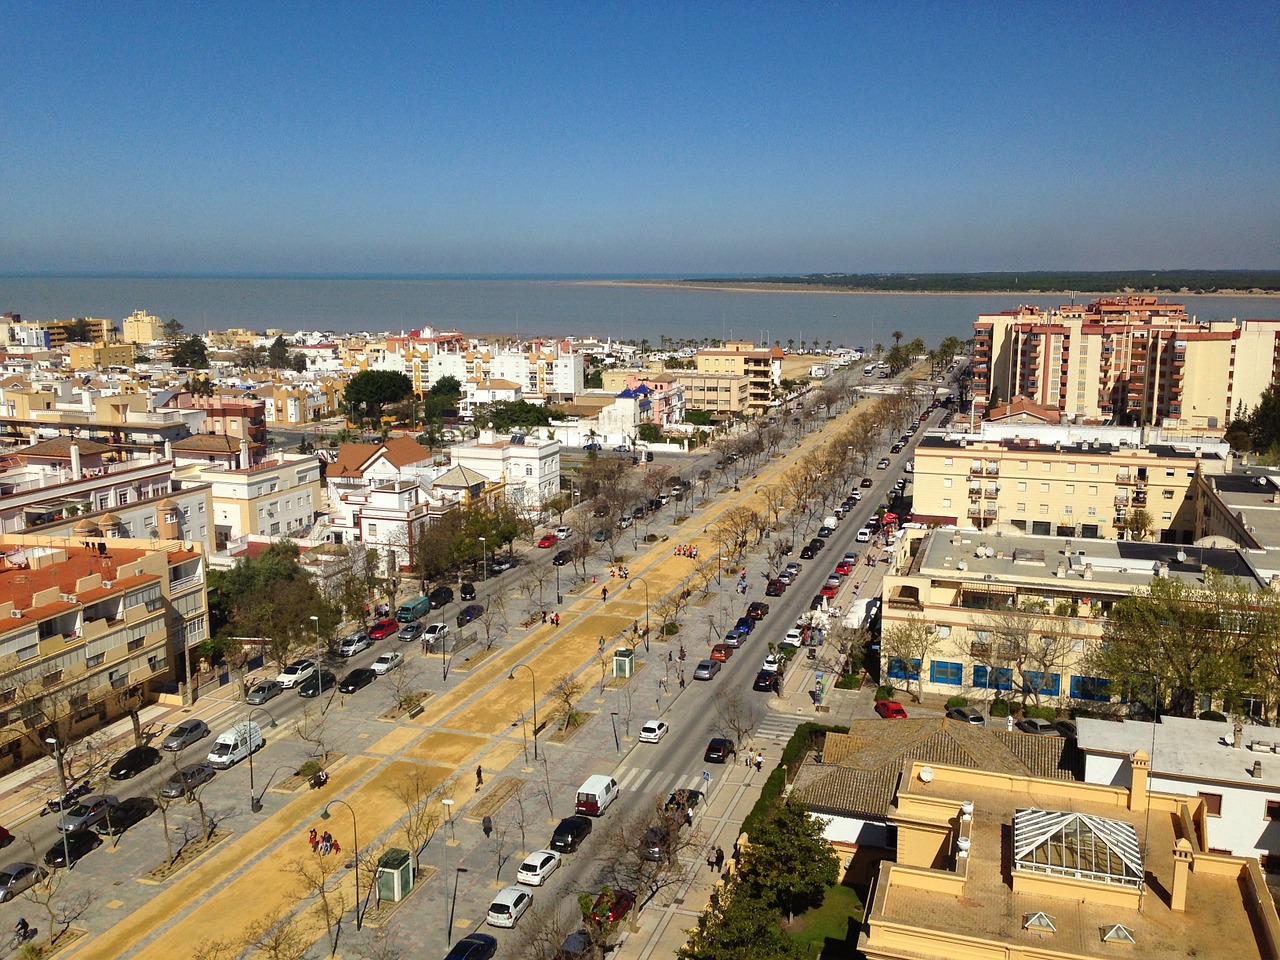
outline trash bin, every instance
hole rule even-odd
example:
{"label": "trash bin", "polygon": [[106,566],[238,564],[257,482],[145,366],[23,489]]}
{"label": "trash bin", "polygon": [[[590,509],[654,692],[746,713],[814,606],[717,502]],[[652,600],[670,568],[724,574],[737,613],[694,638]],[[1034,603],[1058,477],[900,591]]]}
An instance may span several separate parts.
{"label": "trash bin", "polygon": [[617,648],[613,658],[613,676],[617,678],[628,679],[634,674],[634,651],[626,648]]}
{"label": "trash bin", "polygon": [[414,879],[412,858],[407,850],[396,848],[390,848],[377,861],[376,880],[379,902],[383,900],[397,902],[403,899],[412,888]]}

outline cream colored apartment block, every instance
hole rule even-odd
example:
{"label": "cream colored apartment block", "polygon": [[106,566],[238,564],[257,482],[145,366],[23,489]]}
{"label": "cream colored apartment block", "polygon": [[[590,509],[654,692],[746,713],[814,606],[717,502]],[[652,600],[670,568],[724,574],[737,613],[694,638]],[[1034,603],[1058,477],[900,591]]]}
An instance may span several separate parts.
{"label": "cream colored apartment block", "polygon": [[137,310],[122,321],[122,340],[127,343],[138,344],[147,344],[163,339],[164,321],[160,318],[149,314],[142,310]]}
{"label": "cream colored apartment block", "polygon": [[214,516],[214,533],[216,548],[220,550],[231,540],[251,534],[266,536],[298,536],[311,527],[320,506],[322,487],[319,461],[316,456],[279,453],[248,469],[231,469],[221,466],[192,465],[175,471],[175,477],[185,482],[206,483],[210,485]]}
{"label": "cream colored apartment block", "polygon": [[684,386],[685,410],[701,410],[709,412],[718,420],[749,411],[751,378],[741,375],[679,371],[678,382]]}
{"label": "cream colored apartment block", "polygon": [[1152,525],[1147,539],[1192,543],[1196,527],[1193,486],[1197,471],[1208,475],[1224,474],[1231,464],[1216,442],[1200,448],[1168,444],[1133,447],[1092,442],[1046,443],[1032,439],[974,440],[927,435],[916,449],[913,477],[913,514],[924,522],[988,529],[998,526],[1023,533],[1109,539],[1122,536],[1131,511],[1145,509]]}

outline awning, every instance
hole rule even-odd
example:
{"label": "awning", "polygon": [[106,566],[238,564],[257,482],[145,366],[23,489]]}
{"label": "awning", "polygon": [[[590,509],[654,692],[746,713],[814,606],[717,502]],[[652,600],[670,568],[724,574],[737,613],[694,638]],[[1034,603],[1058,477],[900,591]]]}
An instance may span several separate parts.
{"label": "awning", "polygon": [[970,583],[962,585],[962,591],[967,593],[984,594],[1007,595],[1011,596],[1015,594],[1015,588],[1010,586],[993,582],[984,582],[980,584],[976,583]]}

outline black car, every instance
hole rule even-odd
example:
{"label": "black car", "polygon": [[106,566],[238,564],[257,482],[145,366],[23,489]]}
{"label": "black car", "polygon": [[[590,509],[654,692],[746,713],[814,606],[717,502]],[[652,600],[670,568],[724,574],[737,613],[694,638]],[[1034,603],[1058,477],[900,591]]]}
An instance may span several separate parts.
{"label": "black car", "polygon": [[476,599],[476,589],[474,583],[469,582],[465,582],[460,585],[459,593],[460,599],[464,601],[471,601]]}
{"label": "black car", "polygon": [[835,532],[834,528],[824,525],[817,530],[817,538],[821,538],[823,539],[831,537]]}
{"label": "black car", "polygon": [[136,776],[148,768],[160,762],[161,756],[158,750],[149,746],[136,746],[125,753],[111,766],[109,773],[109,777],[114,780],[125,780]]}
{"label": "black car", "polygon": [[325,670],[312,675],[299,686],[298,691],[300,696],[304,698],[312,698],[317,697],[323,692],[330,689],[336,685],[337,679],[332,671]]}
{"label": "black car", "polygon": [[733,741],[720,737],[715,737],[710,740],[704,754],[705,762],[726,763],[731,755],[736,757],[736,751]]}
{"label": "black car", "polygon": [[351,671],[344,677],[339,685],[339,692],[345,694],[353,693],[372,683],[378,675],[370,668],[358,668]]}
{"label": "black car", "polygon": [[51,867],[68,867],[67,856],[70,855],[70,864],[73,865],[103,842],[100,837],[94,830],[76,830],[55,841],[43,858],[45,865]]}
{"label": "black car", "polygon": [[664,806],[664,811],[669,814],[683,813],[689,809],[696,809],[704,798],[704,794],[700,791],[692,789],[680,788],[670,794]]}
{"label": "black car", "polygon": [[463,608],[460,612],[457,618],[457,623],[458,627],[462,627],[477,619],[484,614],[485,608],[482,604],[472,604]]}
{"label": "black car", "polygon": [[495,955],[497,947],[497,940],[492,936],[480,933],[474,933],[468,935],[457,942],[446,956],[444,960],[489,960]]}
{"label": "black car", "polygon": [[116,835],[121,834],[153,813],[157,808],[156,802],[148,797],[137,796],[123,799],[115,809],[111,811],[110,816],[98,824],[98,832],[108,835]]}
{"label": "black car", "polygon": [[825,540],[819,537],[815,537],[809,542],[809,546],[816,552],[822,550],[825,546]]}
{"label": "black car", "polygon": [[454,597],[452,589],[446,586],[442,586],[434,589],[428,594],[431,609],[438,609],[453,601]]}
{"label": "black car", "polygon": [[645,508],[642,506],[637,506],[632,509],[631,515],[633,519],[640,519],[644,517],[645,513]]}
{"label": "black car", "polygon": [[815,593],[812,600],[809,601],[809,610],[821,610],[823,597],[821,593]]}
{"label": "black car", "polygon": [[569,564],[572,559],[572,552],[569,550],[562,550],[553,555],[552,564],[555,566],[563,566]]}
{"label": "black car", "polygon": [[758,673],[753,683],[753,690],[763,692],[773,692],[777,689],[778,683],[778,679],[777,674],[771,671],[761,670]]}
{"label": "black car", "polygon": [[807,545],[801,549],[800,556],[801,559],[813,559],[817,553],[812,546]]}
{"label": "black car", "polygon": [[592,831],[592,821],[588,816],[576,815],[564,819],[559,823],[553,832],[549,845],[550,849],[557,852],[566,853],[574,852]]}

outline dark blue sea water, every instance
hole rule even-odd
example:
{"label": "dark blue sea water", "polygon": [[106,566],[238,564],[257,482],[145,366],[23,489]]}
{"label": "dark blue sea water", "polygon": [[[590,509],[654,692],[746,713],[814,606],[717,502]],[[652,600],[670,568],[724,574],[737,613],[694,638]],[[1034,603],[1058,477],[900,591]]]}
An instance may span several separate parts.
{"label": "dark blue sea water", "polygon": [[[191,332],[238,327],[260,330],[404,331],[425,325],[474,333],[513,333],[519,335],[598,335],[658,343],[661,338],[731,337],[786,344],[788,340],[863,346],[890,342],[894,329],[934,346],[945,336],[969,337],[976,314],[1017,307],[1021,302],[1052,306],[1066,301],[1064,296],[778,293],[599,284],[565,279],[307,279],[231,278],[34,277],[0,279],[0,312],[19,313],[30,320],[88,316],[121,319],[139,308],[164,318],[176,318]],[[1272,298],[1170,297],[1187,303],[1189,310],[1201,319],[1280,317],[1280,302]]]}

